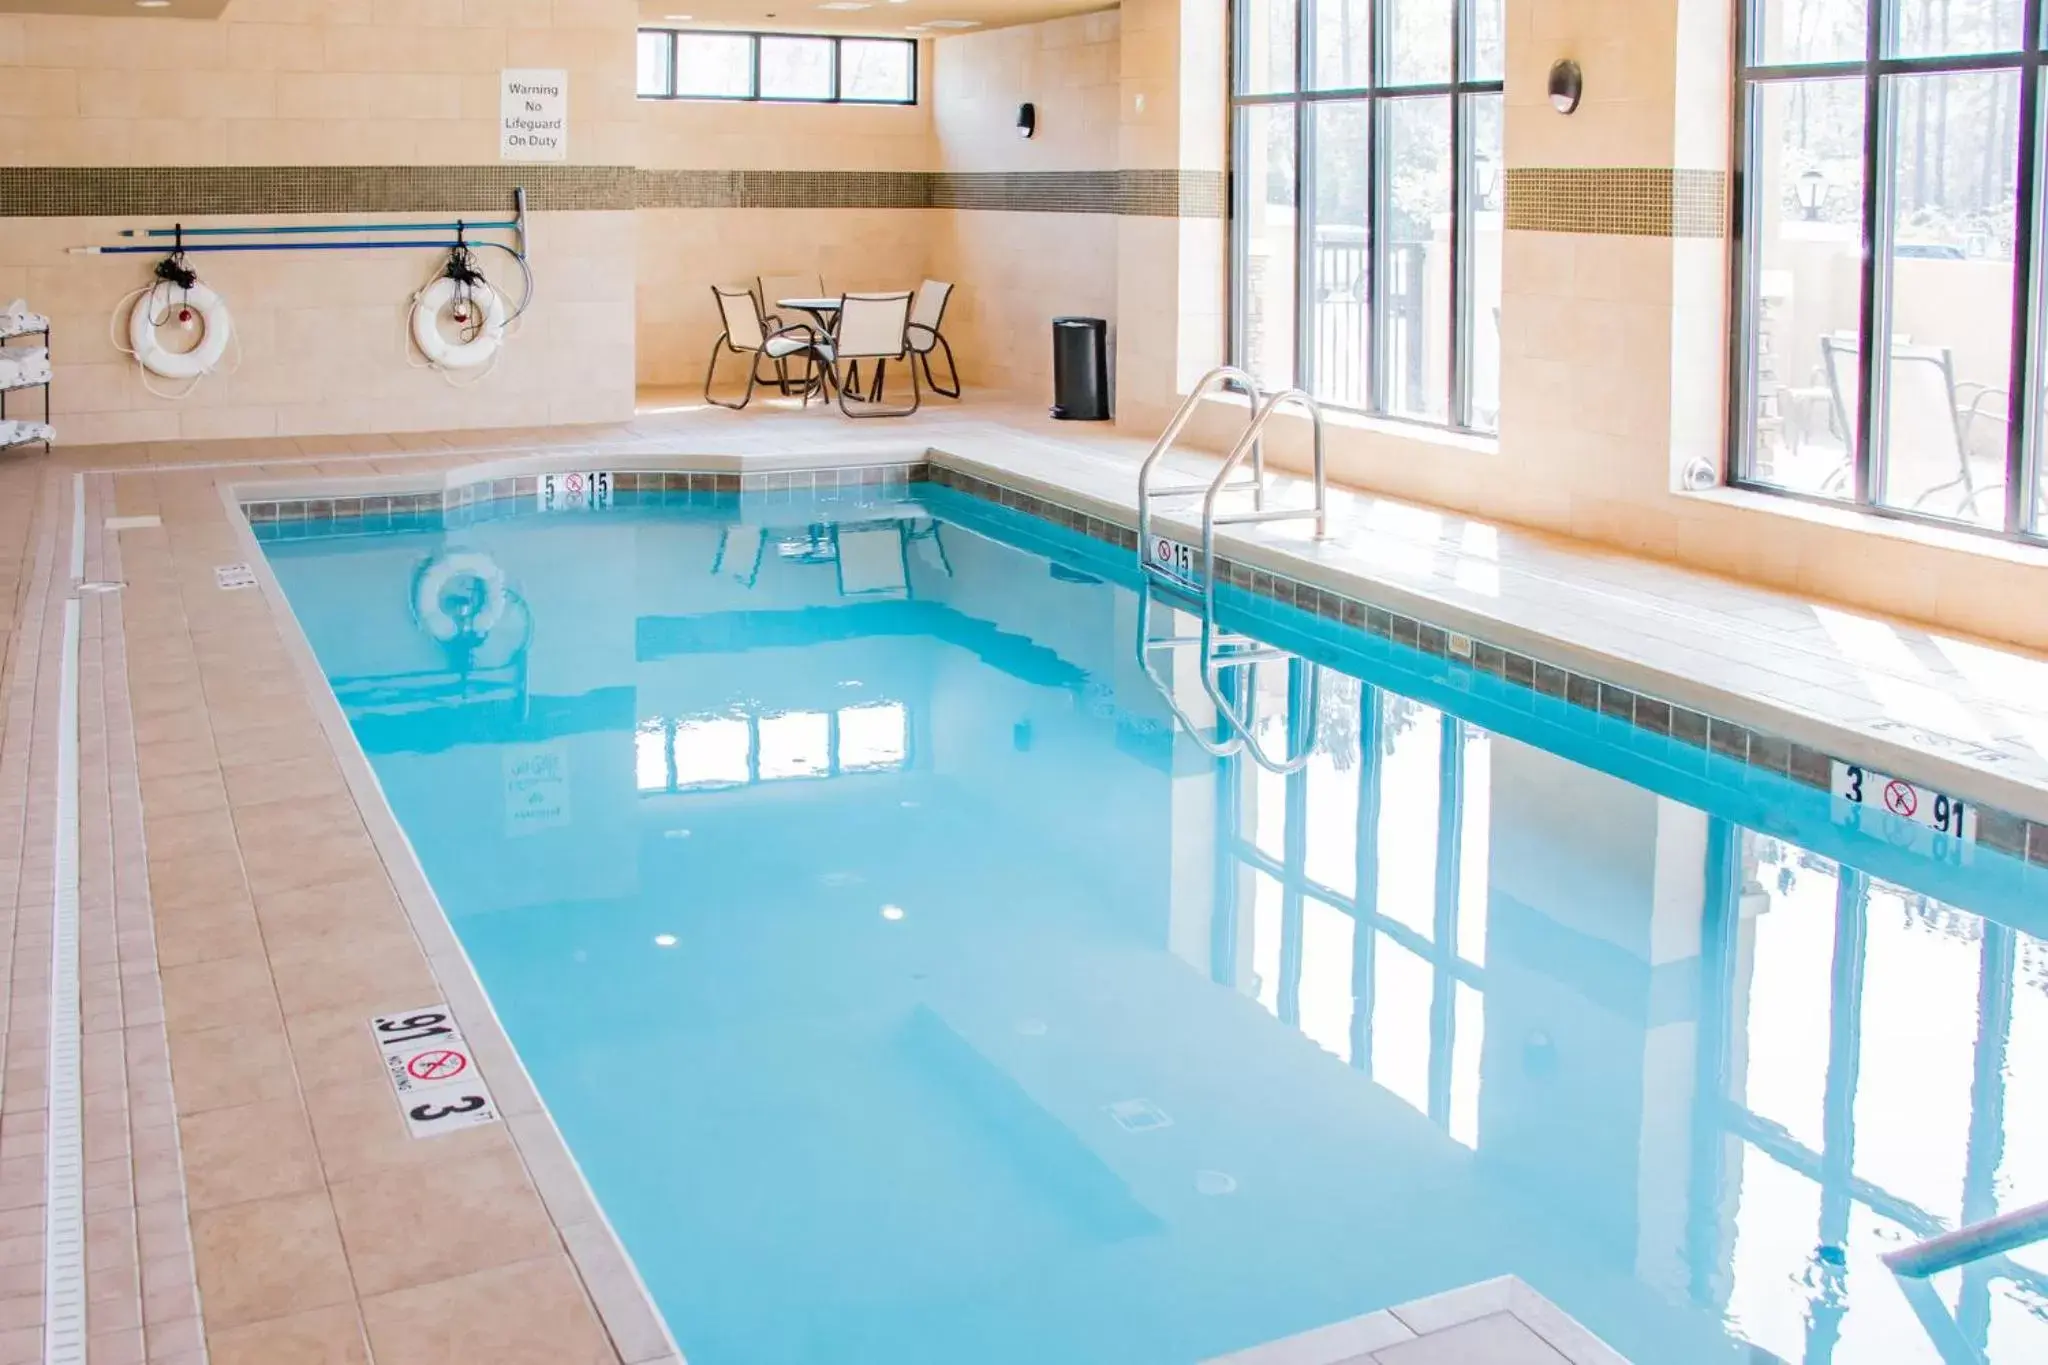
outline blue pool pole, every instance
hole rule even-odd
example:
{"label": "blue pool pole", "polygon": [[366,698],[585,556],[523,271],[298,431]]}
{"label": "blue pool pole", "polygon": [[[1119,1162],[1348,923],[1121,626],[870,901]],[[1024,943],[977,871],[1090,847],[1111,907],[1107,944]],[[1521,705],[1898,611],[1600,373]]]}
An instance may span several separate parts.
{"label": "blue pool pole", "polygon": [[186,238],[199,237],[295,235],[338,235],[350,233],[401,231],[518,230],[522,224],[516,219],[492,221],[348,224],[304,224],[300,225],[161,228],[141,229],[123,228],[116,235],[125,238],[169,239],[181,235]]}

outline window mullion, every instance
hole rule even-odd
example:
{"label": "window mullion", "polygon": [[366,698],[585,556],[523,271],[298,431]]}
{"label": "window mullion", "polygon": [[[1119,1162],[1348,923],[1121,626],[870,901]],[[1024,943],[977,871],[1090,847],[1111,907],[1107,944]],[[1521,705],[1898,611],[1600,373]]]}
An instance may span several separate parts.
{"label": "window mullion", "polygon": [[1886,167],[1887,155],[1894,143],[1888,126],[1889,102],[1876,64],[1883,54],[1888,6],[1880,1],[1870,5],[1866,41],[1864,85],[1863,199],[1860,229],[1861,267],[1858,330],[1858,376],[1856,442],[1852,456],[1854,501],[1867,506],[1877,501],[1877,452],[1882,441],[1880,391],[1886,367],[1877,358],[1880,343],[1889,351],[1887,326],[1880,296],[1890,278],[1881,257],[1888,235],[1882,227],[1893,181]]}
{"label": "window mullion", "polygon": [[1447,363],[1447,415],[1453,427],[1470,427],[1466,306],[1470,295],[1468,225],[1466,221],[1468,180],[1466,162],[1471,144],[1466,100],[1458,85],[1468,73],[1467,43],[1470,31],[1465,21],[1474,0],[1454,0],[1452,11],[1452,92],[1449,97],[1451,124],[1450,146],[1451,180],[1449,239]]}
{"label": "window mullion", "polygon": [[[2022,70],[2018,112],[2019,158],[2016,173],[2015,275],[2011,366],[2007,418],[2005,531],[2013,536],[2028,533],[2035,517],[2039,470],[2030,452],[2035,443],[2035,425],[2043,419],[2036,376],[2042,372],[2037,331],[2043,319],[2036,303],[2043,205],[2040,146],[2042,67],[2036,62]],[[2025,0],[2022,38],[2030,50],[2037,49],[2042,32],[2044,0]]]}
{"label": "window mullion", "polygon": [[1386,347],[1381,322],[1385,259],[1384,227],[1386,207],[1381,149],[1383,90],[1387,69],[1387,41],[1390,0],[1373,0],[1369,36],[1368,69],[1366,198],[1366,276],[1364,299],[1367,362],[1366,407],[1370,413],[1382,414],[1387,410],[1385,377]]}

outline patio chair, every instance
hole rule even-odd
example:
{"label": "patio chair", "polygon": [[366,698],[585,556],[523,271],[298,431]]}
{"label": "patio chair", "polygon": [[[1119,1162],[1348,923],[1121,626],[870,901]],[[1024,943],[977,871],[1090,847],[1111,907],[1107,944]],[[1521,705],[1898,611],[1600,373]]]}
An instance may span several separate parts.
{"label": "patio chair", "polygon": [[[944,312],[954,285],[928,279],[923,281],[916,292],[912,306],[907,337],[917,362],[922,365],[925,382],[935,393],[958,400],[962,393],[956,362],[949,344],[940,330]],[[939,383],[931,366],[934,350],[942,351],[947,362],[951,386]]]}
{"label": "patio chair", "polygon": [[772,330],[796,323],[799,319],[781,317],[778,311],[778,300],[790,297],[819,297],[825,294],[821,276],[815,273],[760,274],[756,280],[763,318]]}
{"label": "patio chair", "polygon": [[[760,366],[763,359],[774,362],[778,383],[786,394],[789,384],[788,359],[801,353],[805,358],[803,398],[806,405],[819,384],[823,369],[815,367],[824,356],[823,343],[815,329],[804,323],[769,330],[754,293],[741,286],[711,286],[725,327],[714,346],[705,382],[704,396],[708,403],[735,410],[747,407],[760,380]],[[711,393],[720,352],[727,349],[749,358],[745,392],[737,403],[718,400]]]}
{"label": "patio chair", "polygon": [[[908,333],[912,293],[905,291],[890,293],[850,293],[843,296],[834,335],[820,346],[843,413],[858,418],[912,415],[921,407],[922,391]],[[914,396],[908,407],[886,408],[879,405],[883,382],[883,367],[889,360],[907,360]],[[850,392],[858,387],[857,366],[862,359],[875,361],[874,381],[863,412],[849,406]]]}
{"label": "patio chair", "polygon": [[[1995,471],[2003,471],[2003,429],[2008,420],[2006,390],[1955,380],[1951,353],[1947,347],[1916,345],[1895,337],[1891,344],[1891,363],[1885,379],[1887,448],[1878,475],[1889,505],[1976,521],[1981,519],[1977,504],[1984,494],[2003,489],[2002,472],[1980,484],[1972,458],[1979,422],[1996,424],[2000,432]],[[1820,339],[1836,428],[1845,435],[1848,450],[1855,450],[1859,437],[1856,398],[1860,367],[1857,337],[1836,332]],[[1952,494],[1954,506],[1927,507],[1931,501]],[[1846,478],[1846,469],[1831,478],[1831,485]]]}

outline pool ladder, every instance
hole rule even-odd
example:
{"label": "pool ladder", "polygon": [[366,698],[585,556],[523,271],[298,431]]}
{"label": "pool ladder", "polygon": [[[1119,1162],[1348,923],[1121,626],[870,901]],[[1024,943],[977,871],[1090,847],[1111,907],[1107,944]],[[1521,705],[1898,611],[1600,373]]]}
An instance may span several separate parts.
{"label": "pool ladder", "polygon": [[[1138,557],[1142,576],[1137,627],[1137,659],[1179,725],[1208,753],[1221,759],[1247,753],[1261,768],[1284,775],[1304,767],[1314,746],[1314,723],[1286,727],[1295,737],[1285,758],[1274,758],[1259,741],[1249,718],[1258,663],[1293,660],[1296,656],[1241,634],[1219,631],[1216,618],[1216,531],[1219,526],[1257,524],[1314,518],[1317,539],[1327,532],[1327,489],[1322,412],[1312,396],[1295,387],[1262,396],[1257,380],[1243,369],[1223,365],[1206,373],[1181,405],[1141,465],[1138,480]],[[1210,391],[1232,384],[1250,397],[1250,414],[1244,429],[1209,482],[1154,486],[1155,472]],[[1313,507],[1268,508],[1262,432],[1276,411],[1289,403],[1304,408],[1311,418]],[[1176,696],[1171,677],[1162,677],[1153,663],[1158,652],[1173,653],[1198,646],[1200,682],[1223,723],[1223,736],[1214,739],[1189,717]],[[1152,530],[1155,500],[1202,497],[1199,554]],[[1161,591],[1180,607],[1192,603],[1200,614],[1199,634],[1152,637],[1150,616],[1155,593]],[[1319,714],[1320,669],[1310,664],[1306,703],[1308,717]],[[1218,502],[1225,494],[1250,493],[1251,511],[1218,512]],[[1222,674],[1231,669],[1247,670],[1236,702],[1225,694]],[[1250,479],[1232,481],[1249,459]],[[1173,567],[1186,550],[1186,575]]]}

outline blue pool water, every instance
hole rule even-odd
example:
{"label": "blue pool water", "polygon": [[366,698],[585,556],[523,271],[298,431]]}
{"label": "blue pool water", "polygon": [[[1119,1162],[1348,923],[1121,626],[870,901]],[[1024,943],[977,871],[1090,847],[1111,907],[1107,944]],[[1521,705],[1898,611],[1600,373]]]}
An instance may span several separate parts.
{"label": "blue pool water", "polygon": [[622,496],[617,508],[268,542],[267,551],[406,833],[542,1094],[693,1365],[1191,1362],[1505,1272],[1519,1275],[1639,1363],[2048,1361],[2048,1242],[1942,1276],[1919,1316],[1876,1256],[1906,1240],[2048,1196],[2048,915],[2037,871],[1832,808],[1829,797],[1286,609],[1263,609],[1254,630],[1325,665],[1319,716],[1300,714],[1299,664],[1266,667],[1253,705],[1276,750],[1293,724],[1316,745],[1306,772],[1279,778],[1179,739],[1135,659],[1130,557],[1016,513],[923,485],[857,502]]}

